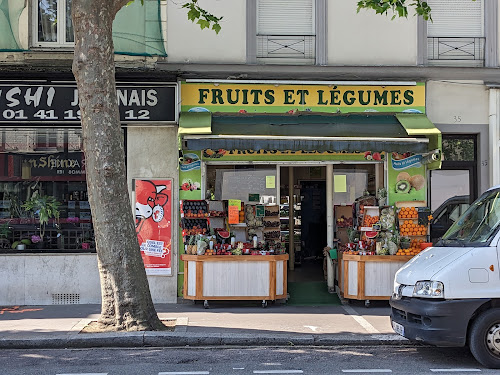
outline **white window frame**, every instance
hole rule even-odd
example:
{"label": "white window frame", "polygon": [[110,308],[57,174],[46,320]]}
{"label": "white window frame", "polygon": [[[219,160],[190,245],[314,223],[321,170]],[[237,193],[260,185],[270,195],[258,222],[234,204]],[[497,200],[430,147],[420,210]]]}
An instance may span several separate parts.
{"label": "white window frame", "polygon": [[32,47],[60,47],[74,48],[74,42],[66,42],[66,2],[71,0],[57,0],[57,42],[42,42],[38,40],[38,31],[39,27],[38,22],[38,8],[39,0],[32,0],[32,30]]}

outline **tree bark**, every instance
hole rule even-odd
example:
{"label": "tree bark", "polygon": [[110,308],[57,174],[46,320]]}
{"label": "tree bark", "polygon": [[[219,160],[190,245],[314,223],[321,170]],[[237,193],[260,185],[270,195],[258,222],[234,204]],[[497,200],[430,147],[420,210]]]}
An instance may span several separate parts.
{"label": "tree bark", "polygon": [[102,296],[101,316],[98,321],[100,328],[107,330],[159,330],[165,328],[158,317],[153,304],[136,234],[134,221],[127,186],[124,148],[117,101],[112,33],[112,24],[117,11],[126,4],[129,0],[72,0],[72,15],[75,37],[75,47],[73,65],[73,71],[78,87],[84,150],[86,163],[87,183],[95,235]]}

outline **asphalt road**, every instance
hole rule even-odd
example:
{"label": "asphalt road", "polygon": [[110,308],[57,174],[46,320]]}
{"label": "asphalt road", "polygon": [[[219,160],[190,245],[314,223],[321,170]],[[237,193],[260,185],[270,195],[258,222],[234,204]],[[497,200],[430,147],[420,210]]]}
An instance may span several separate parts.
{"label": "asphalt road", "polygon": [[451,374],[498,374],[498,370],[491,370],[481,367],[469,353],[467,349],[404,346],[291,347],[282,348],[173,348],[127,349],[4,350],[0,351],[0,374],[5,375],[77,375],[228,375],[267,374],[359,374],[382,373],[405,374],[433,374],[438,373]]}

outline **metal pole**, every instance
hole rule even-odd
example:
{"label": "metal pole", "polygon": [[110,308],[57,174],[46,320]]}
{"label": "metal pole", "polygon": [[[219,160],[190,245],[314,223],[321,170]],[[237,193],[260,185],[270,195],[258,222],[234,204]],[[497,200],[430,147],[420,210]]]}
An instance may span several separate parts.
{"label": "metal pole", "polygon": [[[334,229],[334,216],[333,197],[334,193],[333,184],[333,164],[328,164],[326,167],[326,203],[327,237],[327,246],[333,249]],[[334,267],[333,262],[327,254],[327,283],[329,292],[335,292],[334,279],[335,278],[334,271]]]}
{"label": "metal pole", "polygon": [[291,165],[289,168],[289,181],[288,183],[289,187],[288,191],[289,199],[289,247],[289,270],[294,270],[295,259],[294,238],[294,200],[294,179],[293,168]]}

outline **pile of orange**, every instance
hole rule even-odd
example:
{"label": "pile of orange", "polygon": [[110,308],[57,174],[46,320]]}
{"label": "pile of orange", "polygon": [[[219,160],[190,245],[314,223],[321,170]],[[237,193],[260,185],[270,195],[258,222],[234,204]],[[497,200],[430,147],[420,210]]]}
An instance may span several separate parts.
{"label": "pile of orange", "polygon": [[410,244],[410,248],[406,249],[398,249],[396,255],[408,255],[413,256],[419,254],[422,250],[419,244],[424,242],[425,241],[421,239],[419,240],[413,239]]}
{"label": "pile of orange", "polygon": [[363,225],[365,227],[372,227],[375,223],[379,222],[379,216],[374,216],[366,215],[364,216]]}
{"label": "pile of orange", "polygon": [[415,223],[411,220],[405,220],[401,226],[400,227],[400,235],[405,236],[422,236],[427,234],[427,226],[423,225],[419,225]]}
{"label": "pile of orange", "polygon": [[398,218],[402,219],[411,218],[416,218],[418,217],[418,213],[416,207],[401,207],[399,212],[398,214]]}

